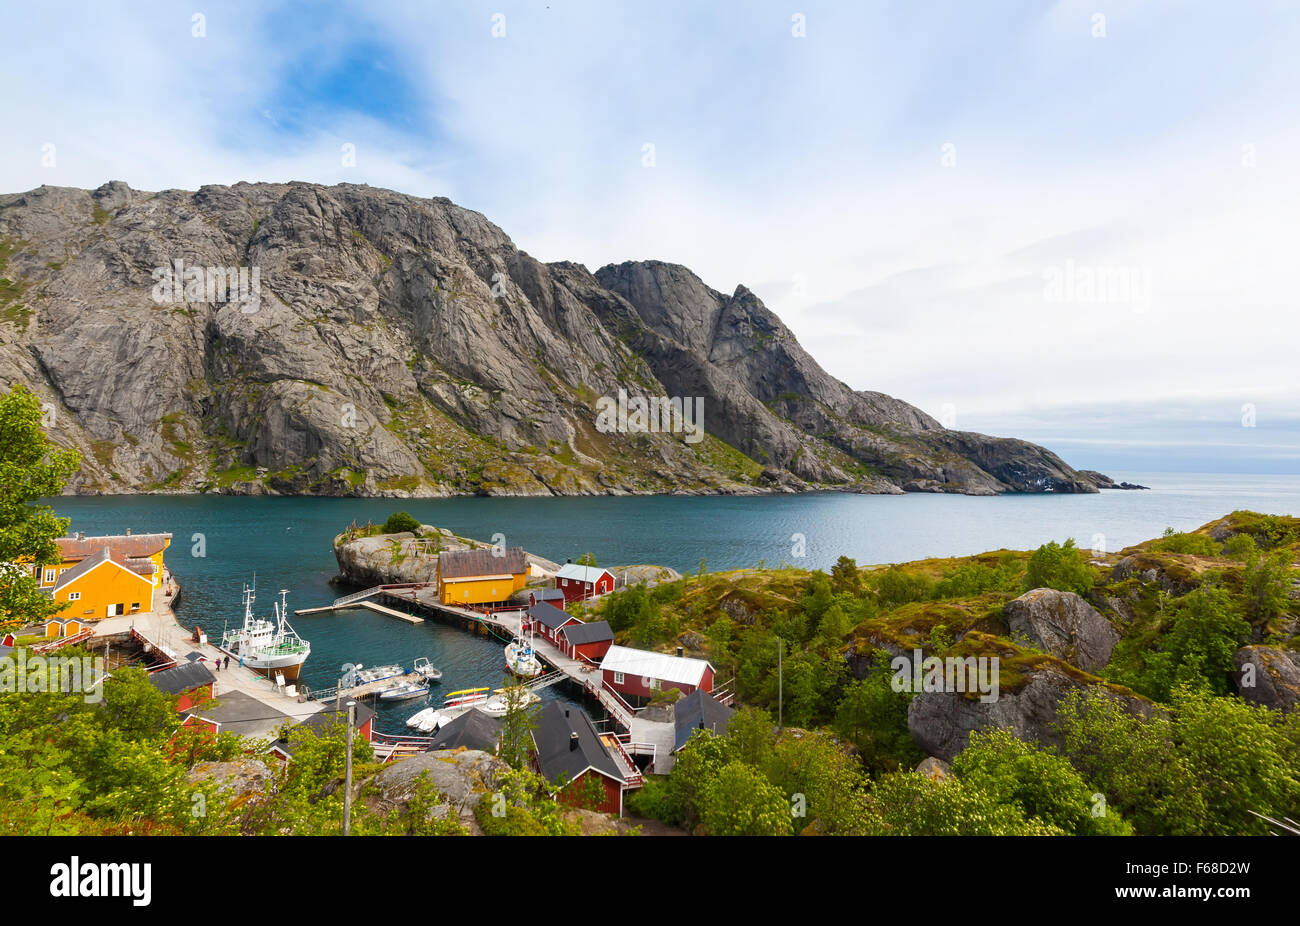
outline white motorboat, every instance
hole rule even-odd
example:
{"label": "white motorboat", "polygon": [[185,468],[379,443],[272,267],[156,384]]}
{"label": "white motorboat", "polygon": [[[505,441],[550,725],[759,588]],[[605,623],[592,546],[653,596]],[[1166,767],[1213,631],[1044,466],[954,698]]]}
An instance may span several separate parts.
{"label": "white motorboat", "polygon": [[354,687],[391,678],[395,678],[405,675],[409,671],[400,665],[386,665],[366,668],[357,663],[344,680],[345,687]]}
{"label": "white motorboat", "polygon": [[521,708],[540,702],[540,698],[536,693],[520,688],[503,688],[497,690],[481,704],[477,705],[478,709],[492,717],[499,718],[504,717],[512,707]]}
{"label": "white motorboat", "polygon": [[430,734],[435,732],[451,719],[436,708],[430,707],[422,710],[406,720],[406,726],[422,733]]}
{"label": "white motorboat", "polygon": [[427,696],[430,690],[428,682],[413,680],[403,680],[381,690],[378,694],[379,701],[392,701],[409,700],[421,697]]}
{"label": "white motorboat", "polygon": [[440,681],[442,677],[442,671],[432,666],[427,658],[423,657],[418,657],[414,663],[413,672],[429,682],[433,682]]}

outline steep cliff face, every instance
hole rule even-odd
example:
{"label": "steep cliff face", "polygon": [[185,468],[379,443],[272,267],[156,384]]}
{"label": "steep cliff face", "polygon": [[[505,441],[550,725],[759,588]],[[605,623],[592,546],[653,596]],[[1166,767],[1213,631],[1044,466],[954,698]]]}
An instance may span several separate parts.
{"label": "steep cliff face", "polygon": [[[743,286],[725,297],[683,267],[655,262],[627,263],[591,272],[575,263],[542,264],[517,249],[490,221],[445,199],[422,199],[355,185],[248,184],[146,194],[115,181],[92,191],[45,187],[0,199],[0,378],[29,385],[49,404],[52,433],[86,457],[74,489],[81,492],[208,491],[386,495],[504,494],[747,493],[832,486],[864,491],[1096,491],[1096,483],[1035,444],[949,430],[910,405],[879,393],[853,391],[821,370],[774,314]],[[630,396],[703,397],[705,438],[693,443],[681,433],[619,433],[600,427],[595,403],[622,390]],[[226,298],[228,281],[243,282],[248,299]]]}

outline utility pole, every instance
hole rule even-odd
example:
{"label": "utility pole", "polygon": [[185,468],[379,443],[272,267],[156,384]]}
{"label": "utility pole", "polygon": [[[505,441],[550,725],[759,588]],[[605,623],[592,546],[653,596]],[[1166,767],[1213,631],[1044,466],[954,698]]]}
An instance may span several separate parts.
{"label": "utility pole", "polygon": [[355,708],[356,702],[349,700],[348,705],[348,712],[346,745],[346,758],[343,835],[348,836],[350,832],[351,794],[352,788],[352,767],[353,763],[352,756],[353,731],[355,720]]}
{"label": "utility pole", "polygon": [[783,730],[783,662],[782,658],[783,648],[783,640],[778,637],[778,730]]}

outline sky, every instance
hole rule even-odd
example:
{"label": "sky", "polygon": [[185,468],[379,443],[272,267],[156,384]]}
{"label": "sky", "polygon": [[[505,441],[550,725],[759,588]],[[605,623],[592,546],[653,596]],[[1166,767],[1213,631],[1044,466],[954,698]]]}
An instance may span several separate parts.
{"label": "sky", "polygon": [[247,181],[357,182],[451,200],[484,214],[534,257],[600,266],[633,258],[681,262],[720,292],[750,287],[828,371],[854,388],[882,391],[914,403],[950,426],[1040,441],[1080,468],[1300,473],[1299,305],[1300,261],[1300,1],[984,2],[574,2],[170,3],[22,4],[0,0],[0,28],[12,38],[0,63],[0,192],[18,192],[44,184],[93,188],[113,178],[145,191]]}

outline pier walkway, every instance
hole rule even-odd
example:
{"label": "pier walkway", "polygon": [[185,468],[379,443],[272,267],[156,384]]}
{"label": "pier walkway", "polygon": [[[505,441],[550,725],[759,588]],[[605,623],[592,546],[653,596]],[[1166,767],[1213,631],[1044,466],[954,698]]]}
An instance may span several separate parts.
{"label": "pier walkway", "polygon": [[179,588],[168,571],[155,595],[155,609],[150,612],[104,618],[94,625],[94,636],[86,644],[91,651],[111,644],[111,639],[133,637],[158,654],[162,662],[184,663],[196,652],[212,671],[216,679],[213,694],[219,701],[221,694],[238,691],[300,722],[320,712],[325,706],[321,703],[300,698],[294,686],[280,687],[273,681],[232,661],[228,669],[214,670],[216,659],[224,657],[211,642],[195,643],[191,632],[186,632],[177,621],[172,605]]}
{"label": "pier walkway", "polygon": [[[542,677],[546,681],[541,687],[548,687],[564,678],[574,683],[602,704],[616,723],[624,732],[619,738],[625,750],[636,755],[651,755],[654,759],[652,771],[665,775],[676,762],[672,752],[675,741],[675,724],[643,719],[616,694],[604,688],[599,668],[591,663],[570,657],[544,638],[534,638],[531,642],[538,657],[558,671]],[[368,590],[394,604],[404,604],[460,618],[480,624],[503,639],[512,639],[520,634],[524,608],[485,612],[444,604],[438,601],[436,587],[429,586]]]}

